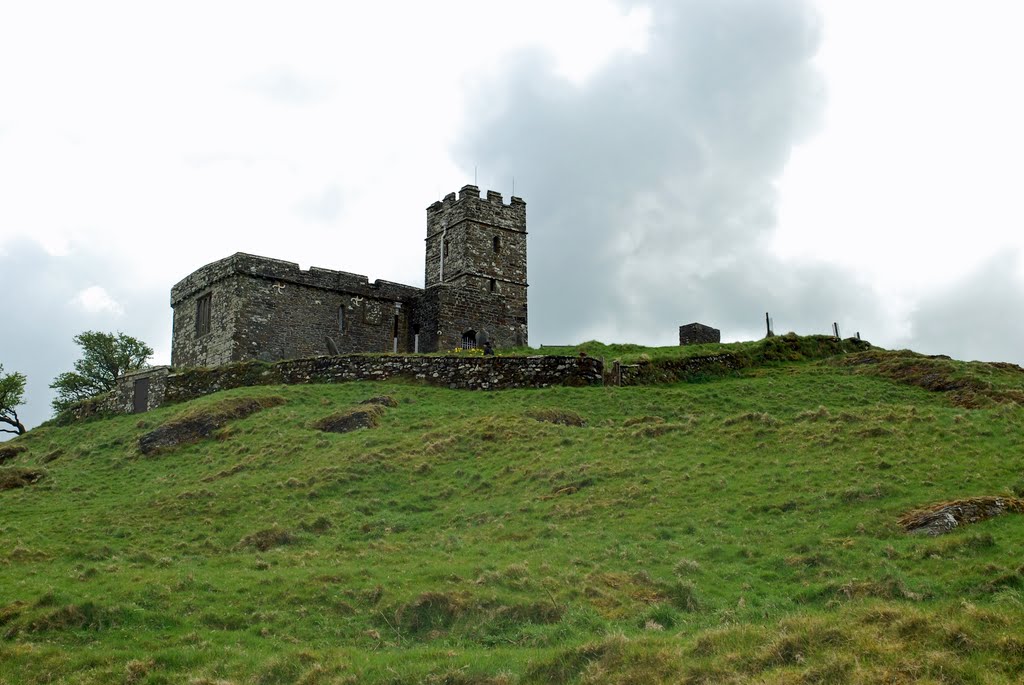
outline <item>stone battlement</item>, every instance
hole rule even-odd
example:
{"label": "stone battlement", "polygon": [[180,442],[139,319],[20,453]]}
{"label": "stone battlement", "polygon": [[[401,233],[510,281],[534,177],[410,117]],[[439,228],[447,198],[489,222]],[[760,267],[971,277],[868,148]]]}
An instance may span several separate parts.
{"label": "stone battlement", "polygon": [[427,234],[428,238],[445,229],[449,229],[465,221],[471,221],[491,227],[525,233],[526,229],[525,201],[516,196],[511,196],[509,204],[504,204],[502,193],[491,190],[486,191],[486,197],[482,198],[478,187],[474,185],[465,185],[460,190],[457,197],[454,192],[445,196],[443,200],[432,203],[427,209]]}
{"label": "stone battlement", "polygon": [[343,291],[368,297],[396,300],[405,300],[422,294],[422,289],[379,279],[370,284],[368,276],[314,267],[304,270],[296,263],[239,252],[224,259],[205,265],[176,284],[171,291],[171,302],[172,306],[225,279],[235,275],[241,275],[269,280],[285,285],[292,284],[332,291]]}

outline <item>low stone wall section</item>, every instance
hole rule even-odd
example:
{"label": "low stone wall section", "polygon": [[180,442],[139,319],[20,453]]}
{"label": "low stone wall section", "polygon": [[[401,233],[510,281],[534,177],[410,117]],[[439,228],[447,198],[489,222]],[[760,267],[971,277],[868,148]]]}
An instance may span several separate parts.
{"label": "low stone wall section", "polygon": [[180,402],[227,389],[261,385],[333,383],[356,381],[379,381],[398,378],[454,389],[476,390],[601,385],[603,381],[603,362],[589,357],[542,356],[510,357],[477,357],[405,355],[344,355],[309,358],[271,363],[248,361],[211,368],[185,369],[171,373],[166,366],[135,373],[120,380],[117,388],[78,417],[100,413],[132,413],[135,381],[149,373],[151,377],[147,410],[164,404]]}
{"label": "low stone wall section", "polygon": [[750,363],[741,356],[730,352],[711,355],[699,356],[676,360],[666,360],[655,363],[644,361],[634,364],[612,364],[607,370],[605,381],[608,385],[631,386],[696,380],[707,377],[716,377],[733,374]]}

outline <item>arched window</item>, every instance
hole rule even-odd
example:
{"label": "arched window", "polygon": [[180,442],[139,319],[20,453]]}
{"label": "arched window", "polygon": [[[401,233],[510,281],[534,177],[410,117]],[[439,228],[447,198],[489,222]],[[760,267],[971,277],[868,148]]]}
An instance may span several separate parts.
{"label": "arched window", "polygon": [[497,292],[497,284],[496,279],[491,278],[489,284],[489,290],[492,294]]}
{"label": "arched window", "polygon": [[196,338],[210,333],[211,329],[212,293],[208,293],[197,299],[196,323],[195,330]]}
{"label": "arched window", "polygon": [[465,349],[471,349],[476,347],[476,333],[473,329],[466,331],[462,334],[462,347]]}
{"label": "arched window", "polygon": [[345,305],[343,304],[338,307],[338,329],[340,333],[344,333],[345,327]]}
{"label": "arched window", "polygon": [[501,241],[499,236],[494,236],[493,241],[493,253],[499,253],[501,248]]}

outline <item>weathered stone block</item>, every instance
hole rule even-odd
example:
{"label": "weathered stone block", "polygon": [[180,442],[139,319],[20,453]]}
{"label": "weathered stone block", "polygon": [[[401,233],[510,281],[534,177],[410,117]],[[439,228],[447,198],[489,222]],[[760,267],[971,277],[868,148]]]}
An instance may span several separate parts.
{"label": "weathered stone block", "polygon": [[684,325],[679,327],[679,345],[692,345],[714,343],[720,343],[721,339],[720,330],[697,322]]}

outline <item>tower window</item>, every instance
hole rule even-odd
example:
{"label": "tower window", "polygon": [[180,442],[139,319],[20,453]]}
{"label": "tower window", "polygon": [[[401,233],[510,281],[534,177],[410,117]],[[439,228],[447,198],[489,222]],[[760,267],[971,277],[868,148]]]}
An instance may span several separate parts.
{"label": "tower window", "polygon": [[195,332],[197,337],[203,336],[211,332],[211,325],[212,293],[208,293],[197,300]]}
{"label": "tower window", "polygon": [[493,253],[499,253],[501,248],[501,241],[499,236],[495,236],[493,239]]}
{"label": "tower window", "polygon": [[497,284],[496,279],[491,278],[489,282],[489,290],[492,294],[497,292]]}

